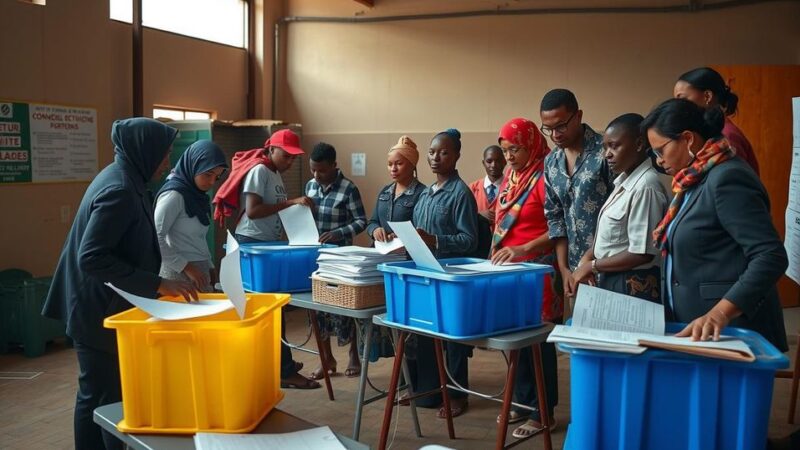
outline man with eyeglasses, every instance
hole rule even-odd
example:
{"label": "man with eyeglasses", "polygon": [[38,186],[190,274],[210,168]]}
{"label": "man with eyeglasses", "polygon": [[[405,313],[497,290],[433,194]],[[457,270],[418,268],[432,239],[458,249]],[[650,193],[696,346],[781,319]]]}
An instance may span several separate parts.
{"label": "man with eyeglasses", "polygon": [[549,236],[555,243],[558,265],[565,299],[571,313],[577,287],[570,274],[576,269],[582,256],[592,244],[599,212],[613,188],[613,176],[603,155],[601,135],[582,122],[582,112],[573,93],[565,89],[553,89],[543,97],[540,108],[541,130],[544,135],[549,137],[556,147],[545,159],[545,214],[548,222]]}

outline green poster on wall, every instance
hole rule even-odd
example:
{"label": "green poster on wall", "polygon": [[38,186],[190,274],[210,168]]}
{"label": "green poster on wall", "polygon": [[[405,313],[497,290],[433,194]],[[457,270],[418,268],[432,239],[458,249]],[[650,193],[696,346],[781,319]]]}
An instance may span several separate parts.
{"label": "green poster on wall", "polygon": [[23,103],[0,103],[0,182],[9,183],[32,182],[30,132],[28,104]]}
{"label": "green poster on wall", "polygon": [[97,111],[91,108],[18,102],[0,102],[0,183],[56,182],[71,181],[89,181],[98,173]]}

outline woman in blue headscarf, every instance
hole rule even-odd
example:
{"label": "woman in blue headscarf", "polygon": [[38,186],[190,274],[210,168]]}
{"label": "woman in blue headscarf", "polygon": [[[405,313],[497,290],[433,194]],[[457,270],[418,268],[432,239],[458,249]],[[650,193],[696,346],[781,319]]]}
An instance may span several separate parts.
{"label": "woman in blue headscarf", "polygon": [[187,148],[157,195],[155,211],[155,223],[162,259],[160,276],[166,279],[191,281],[199,291],[212,292],[212,274],[213,264],[206,238],[210,221],[210,200],[207,193],[218,181],[228,166],[223,152],[212,140],[199,140]]}
{"label": "woman in blue headscarf", "polygon": [[169,167],[168,155],[178,131],[152,119],[136,118],[113,122],[112,133],[115,155],[114,161],[100,172],[87,188],[65,242],[42,313],[46,316],[65,322],[67,335],[73,339],[80,370],[74,420],[75,449],[116,449],[122,447],[120,441],[93,422],[93,410],[99,406],[121,401],[120,375],[115,332],[102,326],[105,318],[130,308],[130,304],[106,286],[106,282],[131,293],[150,298],[159,295],[182,296],[187,299],[197,298],[196,290],[191,283],[164,279],[158,276],[161,259],[153,220],[152,199],[147,190],[146,183],[163,175]]}

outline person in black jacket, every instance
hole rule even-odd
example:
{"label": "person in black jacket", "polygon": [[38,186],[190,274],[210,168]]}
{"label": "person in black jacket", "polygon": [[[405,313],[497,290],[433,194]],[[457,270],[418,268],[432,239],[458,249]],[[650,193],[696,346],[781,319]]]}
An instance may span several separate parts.
{"label": "person in black jacket", "polygon": [[160,178],[169,168],[169,152],[178,131],[152,119],[136,118],[116,121],[112,128],[112,139],[115,149],[114,162],[102,170],[87,188],[65,242],[42,313],[44,316],[65,321],[68,336],[73,339],[80,370],[74,420],[75,449],[121,448],[121,442],[92,422],[93,411],[96,407],[122,400],[115,331],[103,328],[103,319],[133,307],[103,283],[109,282],[120,289],[151,299],[159,294],[182,296],[188,300],[197,298],[197,293],[191,283],[159,278],[161,259],[153,217],[153,199],[146,187],[147,181]]}
{"label": "person in black jacket", "polygon": [[729,143],[722,135],[725,120],[723,112],[718,108],[703,109],[688,100],[671,99],[656,107],[642,123],[658,162],[673,179],[674,198],[664,218],[652,235],[665,256],[662,272],[662,297],[670,320],[690,323],[678,336],[690,336],[695,340],[718,339],[722,329],[729,325],[753,330],[761,334],[781,351],[788,350],[783,318],[776,283],[787,268],[787,254],[770,216],[768,194],[755,172],[741,158],[737,158]]}

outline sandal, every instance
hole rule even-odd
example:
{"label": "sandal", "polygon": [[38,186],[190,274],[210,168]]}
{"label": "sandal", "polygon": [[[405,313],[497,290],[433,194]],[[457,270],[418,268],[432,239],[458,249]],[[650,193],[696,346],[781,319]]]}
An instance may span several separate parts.
{"label": "sandal", "polygon": [[353,378],[359,376],[361,372],[361,367],[359,366],[357,367],[348,367],[345,371],[345,376],[348,378]]}
{"label": "sandal", "polygon": [[[465,399],[465,401],[461,401],[451,402],[451,406],[450,410],[452,418],[458,417],[466,412],[468,408],[468,403]],[[437,412],[437,417],[441,419],[446,419],[446,411],[442,405]]]}
{"label": "sandal", "polygon": [[[324,377],[321,365],[308,376],[312,380],[320,380],[324,378]],[[329,365],[328,369],[328,373],[329,377],[337,374],[337,368],[335,364],[333,365]]]}
{"label": "sandal", "polygon": [[398,399],[398,404],[401,406],[410,406],[410,400],[409,398],[410,396],[408,392],[405,392],[399,396]]}
{"label": "sandal", "polygon": [[[524,415],[516,411],[511,410],[508,415],[507,423],[512,424],[520,422],[524,420],[528,419],[529,415]],[[501,420],[500,414],[498,415],[496,421],[499,424]]]}
{"label": "sandal", "polygon": [[298,377],[303,380],[302,382],[296,378],[291,380],[281,380],[280,387],[284,389],[301,389],[305,390],[312,389],[317,389],[321,387],[320,383],[306,378],[301,375],[297,374]]}
{"label": "sandal", "polygon": [[[539,432],[544,428],[541,422],[532,419],[528,419],[526,423],[518,427],[513,431],[512,436],[518,439],[526,438]],[[551,420],[550,431],[551,433],[556,429],[557,425],[557,421],[553,417]]]}

